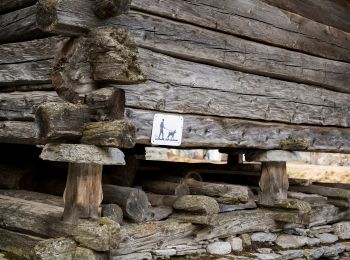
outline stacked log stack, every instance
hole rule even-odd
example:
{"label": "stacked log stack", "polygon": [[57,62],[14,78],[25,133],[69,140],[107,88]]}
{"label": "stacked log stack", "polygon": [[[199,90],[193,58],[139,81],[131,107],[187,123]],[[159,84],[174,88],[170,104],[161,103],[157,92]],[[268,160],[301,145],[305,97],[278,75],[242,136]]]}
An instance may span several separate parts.
{"label": "stacked log stack", "polygon": [[[322,7],[317,0],[294,1],[260,0],[229,1],[225,0],[54,0],[0,0],[0,139],[2,155],[0,165],[0,258],[47,259],[158,259],[187,257],[197,259],[348,259],[350,252],[350,185],[324,184],[286,178],[286,163],[293,151],[336,152],[350,153],[350,55],[349,4],[347,0],[324,0]],[[179,174],[179,165],[155,163],[150,167],[144,162],[139,166],[137,149],[151,144],[153,118],[158,112],[183,116],[182,148],[218,148],[230,152],[253,154],[263,164],[246,166],[230,158],[227,168],[180,165],[184,169],[199,167],[199,171],[187,175]],[[279,150],[277,161],[270,156],[260,157],[255,153],[269,155],[269,150]],[[37,160],[43,146],[41,158],[55,162],[44,162]],[[54,179],[55,172],[59,172],[60,178]],[[107,164],[119,165],[102,168]]]}

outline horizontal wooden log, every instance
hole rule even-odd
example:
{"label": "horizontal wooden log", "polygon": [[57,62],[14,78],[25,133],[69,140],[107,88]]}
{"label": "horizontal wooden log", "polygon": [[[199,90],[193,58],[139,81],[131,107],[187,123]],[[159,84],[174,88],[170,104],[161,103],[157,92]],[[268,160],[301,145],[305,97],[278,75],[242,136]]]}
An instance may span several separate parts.
{"label": "horizontal wooden log", "polygon": [[13,190],[9,189],[11,190],[0,190],[0,195],[9,196],[9,197],[18,198],[25,200],[37,202],[41,203],[55,206],[63,208],[64,204],[63,202],[63,198],[61,197],[48,194],[36,192],[25,190]]}
{"label": "horizontal wooden log", "polygon": [[143,180],[141,184],[143,189],[157,194],[168,195],[172,195],[181,196],[190,194],[189,188],[186,184],[169,182],[168,181],[150,180]]}
{"label": "horizontal wooden log", "polygon": [[33,122],[7,121],[0,121],[0,142],[2,143],[25,144],[39,144],[43,142],[38,137],[35,130],[35,126]]}
{"label": "horizontal wooden log", "polygon": [[50,35],[42,31],[37,27],[36,22],[37,7],[34,5],[25,8],[1,15],[0,16],[0,43],[16,42],[19,41],[30,40],[38,38],[42,38]]}
{"label": "horizontal wooden log", "polygon": [[277,7],[300,15],[321,23],[338,28],[338,29],[350,32],[350,19],[349,21],[350,3],[346,0],[325,0],[321,1],[315,0],[296,0],[292,1],[284,0],[262,0],[269,4]]}
{"label": "horizontal wooden log", "polygon": [[33,251],[36,244],[43,240],[41,238],[12,231],[0,228],[0,250],[3,252],[7,252],[7,255],[9,255],[16,259],[33,259]]}
{"label": "horizontal wooden log", "polygon": [[344,199],[350,201],[350,190],[346,189],[322,186],[315,185],[312,185],[308,186],[291,186],[289,190],[293,191],[318,194],[324,196],[332,198],[339,198]]}
{"label": "horizontal wooden log", "polygon": [[37,0],[19,0],[15,1],[9,0],[2,0],[0,4],[0,14],[6,13],[19,9],[30,6],[35,4]]}
{"label": "horizontal wooden log", "polygon": [[[245,120],[189,115],[184,115],[184,127],[181,147],[213,147],[246,149],[247,148],[255,148],[271,150],[276,149],[299,150],[350,153],[350,130],[344,128],[300,126],[272,123],[268,124],[264,123]],[[130,120],[137,128],[136,143],[149,145],[153,123],[154,111],[141,110],[128,108],[126,111],[126,118]],[[308,146],[299,146],[298,138],[307,142]],[[289,144],[288,148],[283,142],[287,140]]]}
{"label": "horizontal wooden log", "polygon": [[220,209],[219,210],[219,205],[215,199],[211,197],[200,195],[183,195],[185,196],[180,196],[175,202],[173,205],[173,208],[178,211],[183,212],[190,212],[195,214],[206,215],[213,215],[219,213]]}
{"label": "horizontal wooden log", "polygon": [[181,0],[167,0],[163,1],[145,0],[134,0],[132,3],[132,8],[138,10],[173,19],[201,26],[231,34],[250,38],[259,41],[292,49],[298,50],[318,56],[334,59],[349,61],[350,57],[349,39],[350,35],[335,28],[330,27],[269,5],[259,0],[235,1],[228,1],[222,0],[218,1],[208,0],[203,0],[199,2],[194,0],[184,2]]}
{"label": "horizontal wooden log", "polygon": [[234,69],[266,76],[317,85],[343,92],[349,92],[350,72],[349,74],[350,64],[324,59],[305,54],[292,51],[243,39],[230,35],[212,31],[181,23],[170,21],[166,19],[133,12],[127,17],[114,18],[109,24],[120,26],[132,32],[135,36],[137,44],[141,47],[150,49],[155,51],[184,59],[210,64],[226,68]]}

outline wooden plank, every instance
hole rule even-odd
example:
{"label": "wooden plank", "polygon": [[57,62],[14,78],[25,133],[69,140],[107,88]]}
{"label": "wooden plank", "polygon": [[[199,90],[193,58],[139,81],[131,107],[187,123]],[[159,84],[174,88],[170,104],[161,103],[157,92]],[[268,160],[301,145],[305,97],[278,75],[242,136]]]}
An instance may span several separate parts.
{"label": "wooden plank", "polygon": [[35,4],[37,0],[15,0],[17,1],[9,0],[2,0],[0,3],[0,14],[6,13],[19,9],[30,6]]}
{"label": "wooden plank", "polygon": [[36,6],[31,6],[25,8],[8,13],[0,16],[0,43],[4,43],[21,41],[28,40],[45,37],[49,34],[44,32],[37,28],[36,23],[36,16],[37,10]]}
{"label": "wooden plank", "polygon": [[35,126],[33,122],[13,121],[0,121],[0,143],[26,144],[39,144],[43,142],[37,137],[35,129]]}
{"label": "wooden plank", "polygon": [[272,5],[308,18],[321,23],[338,28],[345,31],[350,32],[350,2],[347,0],[321,0],[323,1],[315,0],[295,0],[291,1],[285,0],[262,0],[265,2]]}
{"label": "wooden plank", "polygon": [[349,86],[350,80],[350,64],[316,57],[301,53],[259,43],[243,39],[230,35],[201,28],[195,26],[177,22],[162,18],[134,12],[127,16],[115,17],[107,23],[120,26],[132,32],[135,36],[136,41],[139,46],[172,56],[194,61],[266,76],[300,82],[313,84],[343,92],[350,92]]}
{"label": "wooden plank", "polygon": [[177,0],[165,0],[161,1],[151,0],[134,0],[132,3],[132,8],[141,11],[201,26],[231,34],[250,38],[259,41],[300,51],[327,58],[348,61],[350,60],[350,49],[349,34],[332,27],[324,25],[267,4],[259,0],[241,0],[237,1],[215,0],[191,0],[187,1]]}
{"label": "wooden plank", "polygon": [[[215,117],[209,117],[193,115],[184,115],[184,122],[183,137],[181,147],[189,148],[194,147],[232,148],[243,149],[251,148],[271,150],[283,147],[284,141],[290,142],[289,150],[299,150],[350,153],[350,129],[343,128],[327,127],[302,126],[273,123],[265,123],[253,121]],[[155,111],[127,108],[126,111],[126,119],[129,119],[136,127],[136,143],[140,144],[151,145],[150,139]],[[300,147],[298,139],[305,141],[309,145]]]}

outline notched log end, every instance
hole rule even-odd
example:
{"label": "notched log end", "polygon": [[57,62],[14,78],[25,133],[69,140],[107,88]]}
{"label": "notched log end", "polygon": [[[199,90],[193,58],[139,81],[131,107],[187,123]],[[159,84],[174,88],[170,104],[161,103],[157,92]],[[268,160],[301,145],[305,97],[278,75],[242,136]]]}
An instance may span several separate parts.
{"label": "notched log end", "polygon": [[280,141],[279,146],[280,149],[285,150],[297,150],[295,151],[302,150],[308,150],[308,149],[310,145],[308,141],[302,138],[295,137],[289,136],[287,139]]}
{"label": "notched log end", "polygon": [[39,0],[36,5],[37,5],[36,23],[39,28],[44,31],[49,32],[53,31],[56,25],[58,20],[57,15],[57,10],[56,8],[57,4],[57,0]]}
{"label": "notched log end", "polygon": [[138,50],[133,36],[128,32],[122,29],[113,27],[100,27],[91,31],[89,38],[91,45],[90,58],[90,62],[92,66],[93,75],[93,79],[97,81],[121,84],[133,84],[143,82],[146,80],[146,76],[141,69],[138,62]]}
{"label": "notched log end", "polygon": [[94,12],[96,16],[102,19],[104,19],[115,16],[127,13],[128,12],[130,8],[131,0],[95,0],[95,5],[93,9]]}

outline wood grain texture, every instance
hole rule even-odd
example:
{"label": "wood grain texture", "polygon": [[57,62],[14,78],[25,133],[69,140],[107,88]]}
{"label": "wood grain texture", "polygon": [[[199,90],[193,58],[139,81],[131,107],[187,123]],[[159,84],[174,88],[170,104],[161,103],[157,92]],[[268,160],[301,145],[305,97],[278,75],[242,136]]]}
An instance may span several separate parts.
{"label": "wood grain texture", "polygon": [[[182,60],[140,49],[140,61],[145,72],[148,76],[148,81],[137,86],[131,85],[116,86],[124,89],[126,94],[126,106],[167,112],[188,113],[252,119],[259,120],[285,122],[294,124],[349,126],[350,118],[349,112],[350,95],[317,88],[307,85],[292,83],[215,67]],[[52,101],[45,97],[38,97],[42,92],[23,93],[15,92],[0,95],[0,100],[5,100],[2,110],[13,110],[13,104],[20,102],[20,99],[37,100],[31,104],[35,106],[44,101]],[[8,111],[8,114],[12,114],[12,120],[17,114],[17,118],[24,118],[23,113],[17,112],[21,106],[17,106],[15,111]],[[183,96],[188,97],[183,100]]]}
{"label": "wood grain texture", "polygon": [[[250,148],[258,148],[270,150],[280,149],[283,142],[289,139],[291,144],[288,150],[299,150],[350,153],[350,130],[345,128],[325,127],[303,126],[292,125],[273,123],[265,123],[253,121],[215,117],[190,115],[184,115],[184,122],[183,137],[181,147],[206,147],[229,148],[245,149]],[[150,140],[154,115],[155,111],[126,108],[126,119],[129,119],[136,127],[136,143],[149,145],[152,141]],[[296,141],[293,147],[293,141],[299,138],[309,143],[307,147],[304,146],[300,147]]]}
{"label": "wood grain texture", "polygon": [[313,84],[343,92],[349,92],[350,75],[349,71],[350,67],[347,63],[324,59],[301,53],[267,45],[243,39],[230,35],[201,28],[194,26],[144,14],[133,12],[128,17],[123,16],[114,18],[107,23],[120,26],[134,33],[137,42],[139,46],[180,58],[227,68],[294,81]]}
{"label": "wood grain texture", "polygon": [[318,56],[339,60],[349,61],[350,55],[349,34],[335,28],[324,25],[267,4],[259,0],[241,0],[237,1],[219,0],[191,0],[187,1],[177,0],[166,0],[162,1],[152,0],[134,0],[132,3],[132,8],[141,11],[193,24],[223,32],[250,38],[259,41],[312,54]]}
{"label": "wood grain texture", "polygon": [[37,28],[36,23],[36,16],[37,10],[36,6],[30,6],[25,8],[11,12],[6,14],[0,15],[0,43],[4,43],[21,41],[34,39],[37,38],[41,38],[47,36],[48,34],[44,32]]}
{"label": "wood grain texture", "polygon": [[33,122],[13,121],[0,121],[0,142],[2,143],[25,144],[39,144],[43,142],[38,137],[35,131],[35,126]]}
{"label": "wood grain texture", "polygon": [[10,0],[2,0],[0,3],[0,14],[6,13],[19,9],[30,6],[35,4],[37,0],[18,0],[14,1]]}
{"label": "wood grain texture", "polygon": [[332,26],[344,31],[350,32],[350,2],[347,0],[325,0],[321,1],[317,0],[295,0],[291,1],[285,0],[262,0],[265,2],[272,5],[285,10],[295,13],[313,20],[327,25]]}

